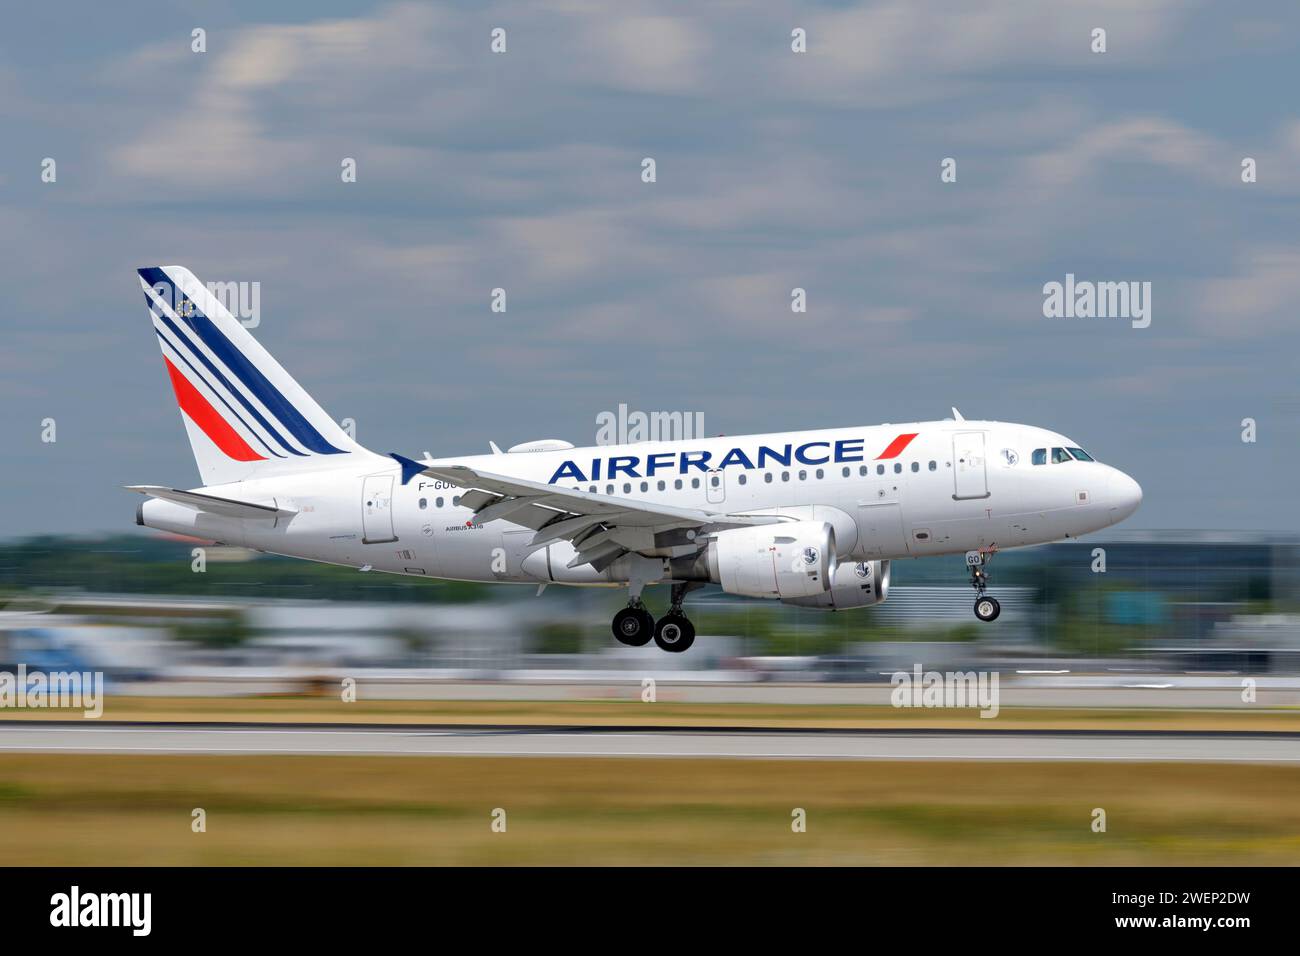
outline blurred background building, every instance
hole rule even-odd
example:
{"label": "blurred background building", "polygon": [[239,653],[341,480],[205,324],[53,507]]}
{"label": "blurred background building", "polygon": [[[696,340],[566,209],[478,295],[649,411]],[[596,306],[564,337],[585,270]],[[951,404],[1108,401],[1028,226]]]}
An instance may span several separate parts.
{"label": "blurred background building", "polygon": [[[921,662],[938,669],[975,666],[1015,673],[1102,675],[1146,671],[1177,675],[1300,674],[1300,537],[1214,532],[1135,532],[1000,554],[991,565],[991,591],[1003,602],[1003,616],[993,625],[977,623],[961,557],[895,562],[889,600],[875,608],[827,613],[735,598],[712,588],[691,594],[689,604],[701,638],[681,656],[618,645],[608,633],[610,613],[625,600],[620,590],[518,587],[409,579],[309,563],[162,537],[42,538],[9,543],[0,549],[0,669],[100,670],[118,692],[243,692],[299,688],[343,674],[370,678],[400,696],[432,681],[610,680],[651,670],[702,681],[885,681],[891,671]],[[653,611],[667,600],[660,587],[646,594]],[[194,548],[203,547],[203,571],[196,571]]]}

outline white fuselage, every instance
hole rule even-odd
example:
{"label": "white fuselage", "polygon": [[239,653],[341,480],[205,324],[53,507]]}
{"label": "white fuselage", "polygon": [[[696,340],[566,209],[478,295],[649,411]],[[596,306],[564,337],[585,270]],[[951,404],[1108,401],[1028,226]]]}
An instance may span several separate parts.
{"label": "white fuselage", "polygon": [[[831,523],[838,559],[894,559],[1040,544],[1082,535],[1114,524],[1133,512],[1142,498],[1138,484],[1112,466],[1089,460],[1052,461],[1054,448],[1078,448],[1062,435],[1031,426],[995,422],[941,421],[438,459],[429,465],[461,464],[495,474],[604,495],[732,515],[764,513]],[[140,524],[277,554],[394,573],[471,581],[618,585],[627,581],[626,567],[617,563],[599,572],[592,565],[566,566],[576,552],[566,540],[530,549],[535,532],[504,519],[474,524],[472,511],[457,504],[464,490],[418,474],[404,485],[396,460],[376,455],[349,458],[349,465],[200,489],[214,496],[265,502],[297,512],[288,518],[227,518],[156,499],[143,503]],[[1043,465],[1032,462],[1037,449],[1045,450]]]}

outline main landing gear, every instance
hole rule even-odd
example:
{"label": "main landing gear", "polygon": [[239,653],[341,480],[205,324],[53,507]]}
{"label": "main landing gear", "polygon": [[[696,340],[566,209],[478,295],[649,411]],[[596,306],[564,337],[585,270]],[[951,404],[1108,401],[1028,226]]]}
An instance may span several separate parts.
{"label": "main landing gear", "polygon": [[971,573],[971,584],[977,594],[974,609],[975,616],[981,621],[988,622],[996,620],[1000,614],[1000,603],[994,598],[986,594],[987,582],[987,574],[984,568],[994,553],[994,548],[987,551],[981,550],[967,552],[966,561]]}
{"label": "main landing gear", "polygon": [[682,606],[686,593],[701,585],[697,581],[672,584],[670,611],[656,622],[650,613],[641,602],[639,595],[630,599],[628,606],[616,614],[612,623],[613,634],[621,643],[631,646],[643,646],[652,638],[661,650],[672,653],[681,653],[690,648],[695,640],[695,628],[685,615]]}
{"label": "main landing gear", "polygon": [[655,631],[655,619],[638,598],[630,602],[628,606],[617,613],[613,618],[612,627],[614,636],[621,642],[630,646],[642,646],[649,642]]}

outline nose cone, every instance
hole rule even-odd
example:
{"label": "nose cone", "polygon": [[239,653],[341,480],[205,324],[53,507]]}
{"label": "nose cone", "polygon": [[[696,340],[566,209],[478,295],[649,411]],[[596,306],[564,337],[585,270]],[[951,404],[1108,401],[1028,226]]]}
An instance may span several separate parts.
{"label": "nose cone", "polygon": [[1143,496],[1141,487],[1134,479],[1120,471],[1113,470],[1108,483],[1108,496],[1112,520],[1116,523],[1125,519],[1134,513],[1142,502]]}

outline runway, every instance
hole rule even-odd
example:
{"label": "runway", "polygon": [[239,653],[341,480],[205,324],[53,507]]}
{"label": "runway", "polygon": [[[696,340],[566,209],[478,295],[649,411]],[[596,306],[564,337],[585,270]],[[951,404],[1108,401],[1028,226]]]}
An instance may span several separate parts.
{"label": "runway", "polygon": [[0,753],[297,755],[695,758],[732,759],[932,761],[1051,761],[1272,763],[1300,763],[1300,733],[1189,732],[1033,731],[1020,730],[916,731],[775,730],[726,727],[685,729],[681,728],[470,726],[223,724],[148,724],[17,721],[0,725]]}

